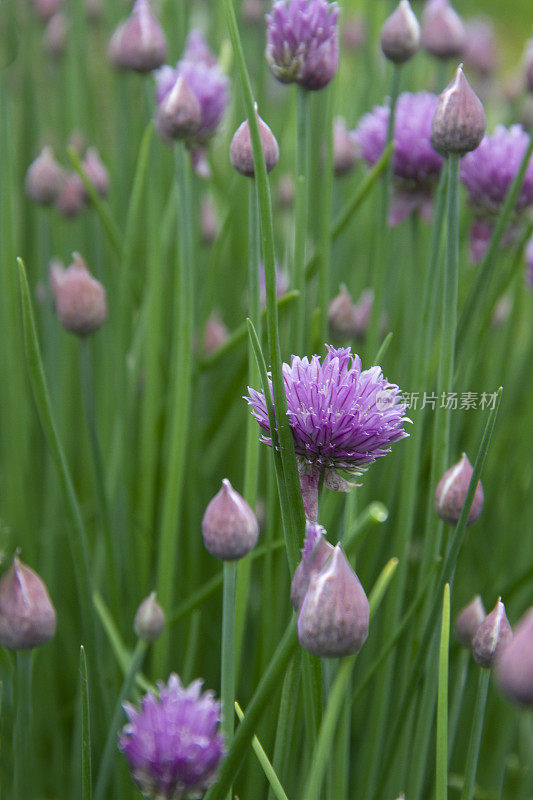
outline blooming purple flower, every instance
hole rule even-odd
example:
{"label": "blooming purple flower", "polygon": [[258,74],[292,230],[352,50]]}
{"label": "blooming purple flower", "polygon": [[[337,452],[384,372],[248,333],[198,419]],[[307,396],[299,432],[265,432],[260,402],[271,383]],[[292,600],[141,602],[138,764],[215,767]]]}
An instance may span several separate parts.
{"label": "blooming purple flower", "polygon": [[[399,97],[396,109],[394,139],[393,171],[395,190],[389,222],[393,226],[399,223],[417,209],[425,219],[431,217],[432,203],[432,189],[440,173],[444,160],[433,148],[431,144],[432,119],[439,99],[435,94],[427,92],[411,93],[405,92]],[[372,111],[363,116],[353,135],[363,157],[368,164],[372,166],[379,160],[385,148],[390,110],[388,106],[377,106]]]}
{"label": "blooming purple flower", "polygon": [[310,90],[319,90],[326,86],[336,74],[339,60],[338,33],[337,23],[339,11],[336,3],[331,3],[326,0],[276,0],[270,14],[266,14],[267,24],[267,36],[266,57],[272,72],[277,79],[284,83],[296,82],[304,88]]}
{"label": "blooming purple flower", "polygon": [[200,127],[194,138],[196,143],[202,143],[206,141],[213,135],[221,120],[227,105],[229,93],[229,82],[217,63],[214,55],[209,49],[200,31],[192,31],[188,38],[183,58],[177,64],[175,69],[166,64],[156,74],[156,98],[158,105],[162,102],[171,90],[179,76],[183,76],[186,83],[196,97],[200,106],[201,116]]}
{"label": "blooming purple flower", "polygon": [[[529,144],[529,136],[520,125],[514,125],[507,129],[502,125],[498,125],[492,135],[486,135],[477,149],[466,155],[461,161],[461,179],[468,191],[470,203],[476,218],[472,231],[471,250],[475,261],[484,255],[495,219],[499,212]],[[529,206],[533,205],[533,158],[527,168],[523,184],[514,209],[514,218],[506,236],[508,242],[513,238],[514,229],[521,213]]]}
{"label": "blooming purple flower", "polygon": [[167,685],[158,682],[159,698],[151,691],[143,697],[140,709],[129,704],[123,705],[129,721],[124,727],[120,736],[119,747],[127,759],[132,776],[142,793],[147,797],[159,800],[176,800],[201,796],[214,781],[217,767],[224,753],[223,738],[218,731],[220,719],[220,705],[211,691],[201,692],[202,681],[196,680],[184,689],[177,674],[171,674]]}
{"label": "blooming purple flower", "polygon": [[[408,435],[404,430],[405,406],[399,402],[399,387],[385,380],[379,365],[363,371],[360,357],[347,348],[336,349],[326,344],[327,353],[322,363],[316,355],[310,359],[292,356],[291,364],[283,364],[283,373],[290,425],[292,430],[296,454],[303,462],[322,470],[339,469],[358,475],[378,458],[390,452],[390,445]],[[268,417],[264,394],[249,387],[249,397],[245,398],[252,408],[252,413],[265,433],[262,437],[263,442],[272,446]]]}

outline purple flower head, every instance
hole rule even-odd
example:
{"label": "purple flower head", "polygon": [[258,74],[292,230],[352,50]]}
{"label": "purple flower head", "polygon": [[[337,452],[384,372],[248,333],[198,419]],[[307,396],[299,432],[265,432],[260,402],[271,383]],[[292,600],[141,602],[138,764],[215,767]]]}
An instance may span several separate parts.
{"label": "purple flower head", "polygon": [[[461,160],[461,179],[468,191],[470,202],[477,216],[484,218],[493,218],[498,214],[511,184],[516,174],[529,143],[529,136],[520,125],[513,125],[508,129],[499,124],[492,135],[485,135],[479,147]],[[514,210],[518,213],[533,203],[533,158],[527,168],[524,182]]]}
{"label": "purple flower head", "polygon": [[310,90],[318,90],[323,88],[330,82],[337,72],[339,58],[338,35],[338,21],[339,10],[336,3],[331,3],[326,0],[276,0],[270,14],[266,14],[267,24],[267,36],[266,57],[272,72],[277,79],[284,83],[296,82],[304,88]]}
{"label": "purple flower head", "polygon": [[229,94],[229,81],[222,71],[208,47],[200,31],[192,31],[188,38],[184,56],[177,64],[175,70],[167,64],[156,72],[156,101],[160,105],[174,86],[178,77],[183,76],[186,83],[196,97],[200,106],[201,116],[201,121],[199,129],[194,138],[195,143],[204,143],[214,134],[221,120],[227,105]]}
{"label": "purple flower head", "polygon": [[[433,148],[431,144],[432,119],[439,99],[435,94],[427,92],[411,93],[405,92],[399,97],[396,109],[394,140],[393,172],[396,190],[389,224],[394,225],[400,222],[417,208],[425,218],[430,214],[431,190],[440,173],[444,160]],[[353,134],[362,156],[369,165],[373,166],[380,158],[385,148],[390,110],[388,106],[377,106],[371,112],[364,115]]]}
{"label": "purple flower head", "polygon": [[196,680],[184,689],[177,674],[171,674],[167,684],[158,682],[159,698],[151,691],[142,698],[140,709],[129,704],[123,705],[129,721],[124,727],[120,736],[119,747],[127,759],[132,776],[142,793],[147,797],[159,800],[179,800],[201,796],[214,781],[217,767],[224,753],[223,737],[218,731],[220,719],[220,705],[211,691],[201,692],[202,681]]}
{"label": "purple flower head", "polygon": [[[294,440],[296,454],[305,462],[321,470],[339,469],[358,475],[378,458],[389,452],[391,444],[407,436],[402,426],[407,420],[404,405],[399,402],[399,387],[385,380],[379,365],[363,371],[360,357],[347,348],[336,349],[326,344],[327,353],[321,364],[317,355],[310,359],[292,356],[291,364],[283,364],[283,374],[288,408],[287,412]],[[245,398],[252,407],[252,413],[265,433],[262,442],[272,446],[268,417],[264,394],[249,387],[249,397]]]}

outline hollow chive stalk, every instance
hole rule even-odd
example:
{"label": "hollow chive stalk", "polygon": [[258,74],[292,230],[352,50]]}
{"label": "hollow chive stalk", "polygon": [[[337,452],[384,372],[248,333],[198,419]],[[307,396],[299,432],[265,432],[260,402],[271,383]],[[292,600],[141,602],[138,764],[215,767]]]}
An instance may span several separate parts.
{"label": "hollow chive stalk", "polygon": [[304,353],[305,333],[305,313],[306,309],[305,296],[305,278],[306,246],[309,200],[309,155],[311,120],[310,107],[310,93],[301,87],[297,87],[297,114],[296,169],[294,235],[293,272],[293,287],[300,292],[296,305],[293,321],[293,334],[292,339],[296,353]]}
{"label": "hollow chive stalk", "polygon": [[444,589],[443,597],[441,631],[439,654],[439,664],[437,710],[436,761],[436,800],[447,800],[448,794],[447,790],[448,778],[448,755],[447,751],[448,733],[448,680],[449,658],[450,610],[450,585],[446,583]]}
{"label": "hollow chive stalk", "polygon": [[[222,712],[222,731],[224,735],[225,746],[229,748],[233,739],[234,729],[235,675],[235,612],[237,563],[232,561],[225,561],[223,565],[223,607],[221,653],[221,690]],[[231,800],[232,793],[230,785],[227,794],[227,800]]]}
{"label": "hollow chive stalk", "polygon": [[[169,446],[164,478],[163,502],[160,534],[158,549],[157,585],[161,606],[168,610],[172,605],[175,581],[175,571],[180,525],[180,503],[183,493],[191,400],[193,313],[194,294],[193,283],[193,251],[191,185],[191,171],[190,160],[184,142],[176,142],[176,180],[178,188],[178,234],[179,262],[176,286],[175,306],[177,326],[172,363],[176,365],[172,381],[168,438]],[[164,631],[154,651],[156,674],[166,674],[170,642],[168,631]]]}
{"label": "hollow chive stalk", "polygon": [[32,668],[33,650],[17,650],[16,655],[16,714],[13,729],[13,798],[20,800],[31,800],[32,751],[31,744],[31,706],[32,684]]}
{"label": "hollow chive stalk", "polygon": [[461,800],[472,800],[474,793],[474,786],[477,769],[478,760],[485,713],[488,690],[491,673],[489,669],[481,669],[480,672],[470,738],[466,761],[463,789],[461,795]]}
{"label": "hollow chive stalk", "polygon": [[[394,153],[387,163],[385,170],[382,191],[380,222],[380,230],[378,231],[376,268],[374,274],[374,297],[369,328],[368,351],[372,356],[377,350],[379,337],[379,323],[383,309],[383,303],[390,244],[390,232],[388,224],[393,174]],[[389,116],[387,128],[386,148],[394,141],[394,132],[396,108],[400,88],[401,76],[401,65],[394,64],[393,71]]]}

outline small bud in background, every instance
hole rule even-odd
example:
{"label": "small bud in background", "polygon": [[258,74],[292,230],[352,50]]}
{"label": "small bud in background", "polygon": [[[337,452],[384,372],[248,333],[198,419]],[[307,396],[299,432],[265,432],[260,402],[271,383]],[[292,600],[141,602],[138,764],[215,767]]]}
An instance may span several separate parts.
{"label": "small bud in background", "polygon": [[244,23],[250,26],[257,26],[262,25],[264,21],[266,8],[264,0],[244,0],[242,5],[241,12]]}
{"label": "small bud in background", "polygon": [[507,293],[499,298],[494,309],[491,320],[491,327],[495,329],[502,327],[508,321],[512,307],[512,299]]}
{"label": "small bud in background", "polygon": [[359,52],[362,48],[366,39],[366,30],[363,18],[357,15],[351,15],[344,23],[341,30],[341,42],[344,48],[355,53]]}
{"label": "small bud in background", "polygon": [[476,17],[466,21],[466,38],[462,56],[466,66],[485,78],[490,77],[496,69],[498,62],[498,55],[496,39],[492,20],[488,17]]}
{"label": "small bud in background", "polygon": [[461,19],[452,7],[448,0],[429,0],[424,10],[421,35],[422,43],[427,52],[440,59],[461,58],[466,38],[465,28]]}
{"label": "small bud in background", "polygon": [[431,144],[436,151],[445,157],[451,154],[462,155],[477,148],[482,141],[486,128],[486,119],[483,105],[467,81],[461,65],[457,68],[454,78],[441,95],[432,121]]}
{"label": "small bud in background", "polygon": [[68,27],[66,17],[62,11],[58,11],[48,22],[43,33],[43,41],[45,48],[49,55],[55,58],[59,58],[64,54],[66,45]]}
{"label": "small bud in background", "polygon": [[420,44],[420,26],[408,0],[400,0],[399,5],[384,23],[381,33],[381,48],[386,58],[394,63],[399,64],[406,62],[417,52]]}
{"label": "small bud in background", "polygon": [[50,271],[50,281],[54,297],[56,312],[61,325],[68,331],[82,337],[90,334],[101,328],[107,317],[107,309],[105,289],[89,272],[84,261],[78,253],[73,253],[73,263],[62,273],[57,263],[53,264]]}
{"label": "small bud in background", "polygon": [[87,19],[92,23],[97,23],[101,20],[103,15],[102,0],[85,0],[85,7]]}
{"label": "small bud in background", "polygon": [[355,573],[348,562],[339,543],[321,570],[311,576],[308,590],[300,610],[298,621],[299,641],[303,648],[314,655],[325,657],[333,657],[344,656],[359,652],[368,636],[369,618],[369,606],[367,597]]}
{"label": "small bud in background", "polygon": [[86,195],[83,183],[77,173],[72,172],[64,176],[55,203],[57,209],[64,217],[69,218],[77,216],[84,208],[86,204]]}
{"label": "small bud in background", "polygon": [[[289,275],[276,264],[275,269],[276,298],[279,298],[285,294],[288,290],[290,285]],[[264,263],[260,265],[259,279],[260,303],[262,308],[266,307],[266,280]]]}
{"label": "small bud in background", "polygon": [[330,330],[334,336],[340,339],[349,338],[355,335],[354,326],[354,312],[355,308],[350,294],[345,284],[341,284],[339,293],[330,301],[328,309],[328,318]]}
{"label": "small bud in background", "polygon": [[87,146],[87,143],[85,135],[80,129],[74,129],[70,134],[68,142],[67,149],[73,149],[80,158],[81,158]]}
{"label": "small bud in background", "polygon": [[533,236],[527,244],[525,251],[526,273],[526,281],[529,289],[533,291]]}
{"label": "small bud in background", "polygon": [[56,613],[42,579],[16,556],[0,580],[0,646],[15,650],[34,648],[47,642],[54,636],[56,629]]}
{"label": "small bud in background", "polygon": [[154,591],[141,603],[137,611],[134,622],[134,631],[136,635],[140,640],[151,643],[157,640],[163,631],[165,624],[165,615],[162,609],[156,600],[156,592]]}
{"label": "small bud in background", "polygon": [[203,147],[192,147],[190,150],[191,164],[194,171],[197,176],[204,180],[210,180],[212,173],[210,165],[207,156],[207,150]]}
{"label": "small bud in background", "polygon": [[489,669],[494,666],[511,640],[513,635],[511,627],[505,612],[505,607],[500,598],[494,608],[485,618],[478,628],[472,642],[472,648],[474,659],[481,667]]}
{"label": "small bud in background", "polygon": [[54,202],[60,190],[63,174],[63,170],[54,158],[51,147],[44,147],[40,154],[30,165],[27,171],[25,181],[25,187],[27,195],[35,202],[44,205],[48,205]]}
{"label": "small bud in background", "polygon": [[333,154],[334,172],[336,176],[341,176],[346,174],[351,171],[357,160],[358,152],[357,144],[347,129],[344,117],[336,117],[333,124]]}
{"label": "small bud in background", "polygon": [[461,611],[456,620],[455,625],[455,630],[456,636],[459,641],[464,647],[469,648],[472,646],[472,641],[479,626],[486,617],[486,612],[480,595],[476,595],[470,603]]}
{"label": "small bud in background", "polygon": [[218,234],[218,220],[214,204],[212,198],[208,195],[203,195],[201,203],[200,226],[202,241],[206,244],[211,244],[215,241]]}
{"label": "small bud in background", "polygon": [[100,196],[105,198],[109,192],[109,179],[107,170],[100,158],[98,151],[94,146],[88,149],[82,163],[82,168]]}
{"label": "small bud in background", "polygon": [[291,603],[296,611],[300,611],[308,589],[311,577],[320,571],[335,548],[325,538],[325,529],[319,525],[308,521],[306,525],[306,534],[302,551],[302,558],[295,571],[291,585]]}
{"label": "small bud in background", "polygon": [[33,6],[38,17],[45,22],[51,19],[61,8],[63,4],[63,0],[33,0]]}
{"label": "small bud in background", "polygon": [[501,690],[509,699],[522,706],[533,706],[533,608],[530,608],[522,617],[514,628],[513,638],[502,653],[498,661],[496,673],[497,682]]}
{"label": "small bud in background", "polygon": [[284,209],[292,208],[294,201],[294,183],[291,174],[285,174],[280,177],[277,186],[277,197],[279,205]]}
{"label": "small bud in background", "polygon": [[245,556],[256,544],[259,533],[258,523],[252,510],[239,493],[234,490],[229,480],[224,479],[220,490],[210,502],[207,507],[202,520],[202,533],[204,544],[210,554],[222,560],[236,560]]}
{"label": "small bud in background", "polygon": [[[457,525],[467,494],[470,481],[473,473],[473,469],[467,456],[463,453],[459,462],[445,473],[437,486],[435,494],[435,510],[440,518],[452,525]],[[481,482],[479,480],[475,493],[467,524],[471,526],[479,517],[483,508],[484,496]]]}
{"label": "small bud in background", "polygon": [[163,64],[166,58],[167,48],[165,36],[163,31],[152,11],[148,0],[136,0],[130,16],[117,27],[111,38],[109,45],[109,57],[112,64],[119,69],[131,70],[143,73],[152,71]]}
{"label": "small bud in background", "polygon": [[208,355],[217,349],[226,342],[229,336],[229,331],[219,315],[212,312],[206,322],[203,337],[203,354]]}
{"label": "small bud in background", "polygon": [[525,56],[525,76],[526,86],[529,91],[533,93],[533,38],[528,41],[526,45]]}
{"label": "small bud in background", "polygon": [[[245,120],[237,129],[232,139],[230,147],[230,160],[233,167],[241,174],[248,177],[254,177],[254,167],[252,145],[248,120]],[[264,153],[267,172],[270,172],[277,164],[279,160],[279,149],[277,141],[270,128],[256,112],[260,135]]]}
{"label": "small bud in background", "polygon": [[164,97],[158,107],[155,120],[156,128],[163,139],[189,139],[198,130],[201,122],[201,112],[198,100],[182,76],[178,76],[172,88]]}

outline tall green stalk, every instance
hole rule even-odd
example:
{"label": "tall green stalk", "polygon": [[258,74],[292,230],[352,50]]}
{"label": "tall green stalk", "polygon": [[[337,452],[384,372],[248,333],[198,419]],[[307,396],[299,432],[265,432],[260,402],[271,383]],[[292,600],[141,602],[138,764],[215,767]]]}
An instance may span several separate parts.
{"label": "tall green stalk", "polygon": [[469,745],[466,760],[463,789],[461,795],[461,800],[472,800],[474,793],[474,787],[484,720],[486,704],[491,672],[490,669],[480,669],[479,679],[474,712],[472,719],[472,725]]}
{"label": "tall green stalk", "polygon": [[293,319],[293,332],[292,339],[294,351],[298,353],[303,353],[305,349],[305,314],[306,310],[305,259],[308,219],[309,197],[309,163],[310,129],[311,124],[310,105],[311,96],[309,92],[301,87],[297,87],[297,124],[295,192],[294,242],[293,265],[293,287],[300,292]]}
{"label": "tall green stalk", "polygon": [[[221,690],[222,712],[222,731],[224,735],[225,745],[229,748],[233,739],[234,727],[235,675],[235,611],[237,563],[232,561],[225,561],[223,565],[223,608],[221,652]],[[231,786],[228,790],[228,800],[231,800]]]}
{"label": "tall green stalk", "polygon": [[441,633],[439,657],[437,714],[436,759],[436,800],[447,800],[448,794],[447,787],[448,779],[448,754],[447,750],[448,734],[448,674],[449,652],[450,614],[450,586],[445,584],[442,609]]}
{"label": "tall green stalk", "polygon": [[13,731],[13,756],[14,760],[13,777],[13,798],[20,800],[32,800],[32,793],[31,780],[33,773],[33,751],[31,743],[32,689],[32,668],[33,650],[17,650],[16,655],[16,713]]}

